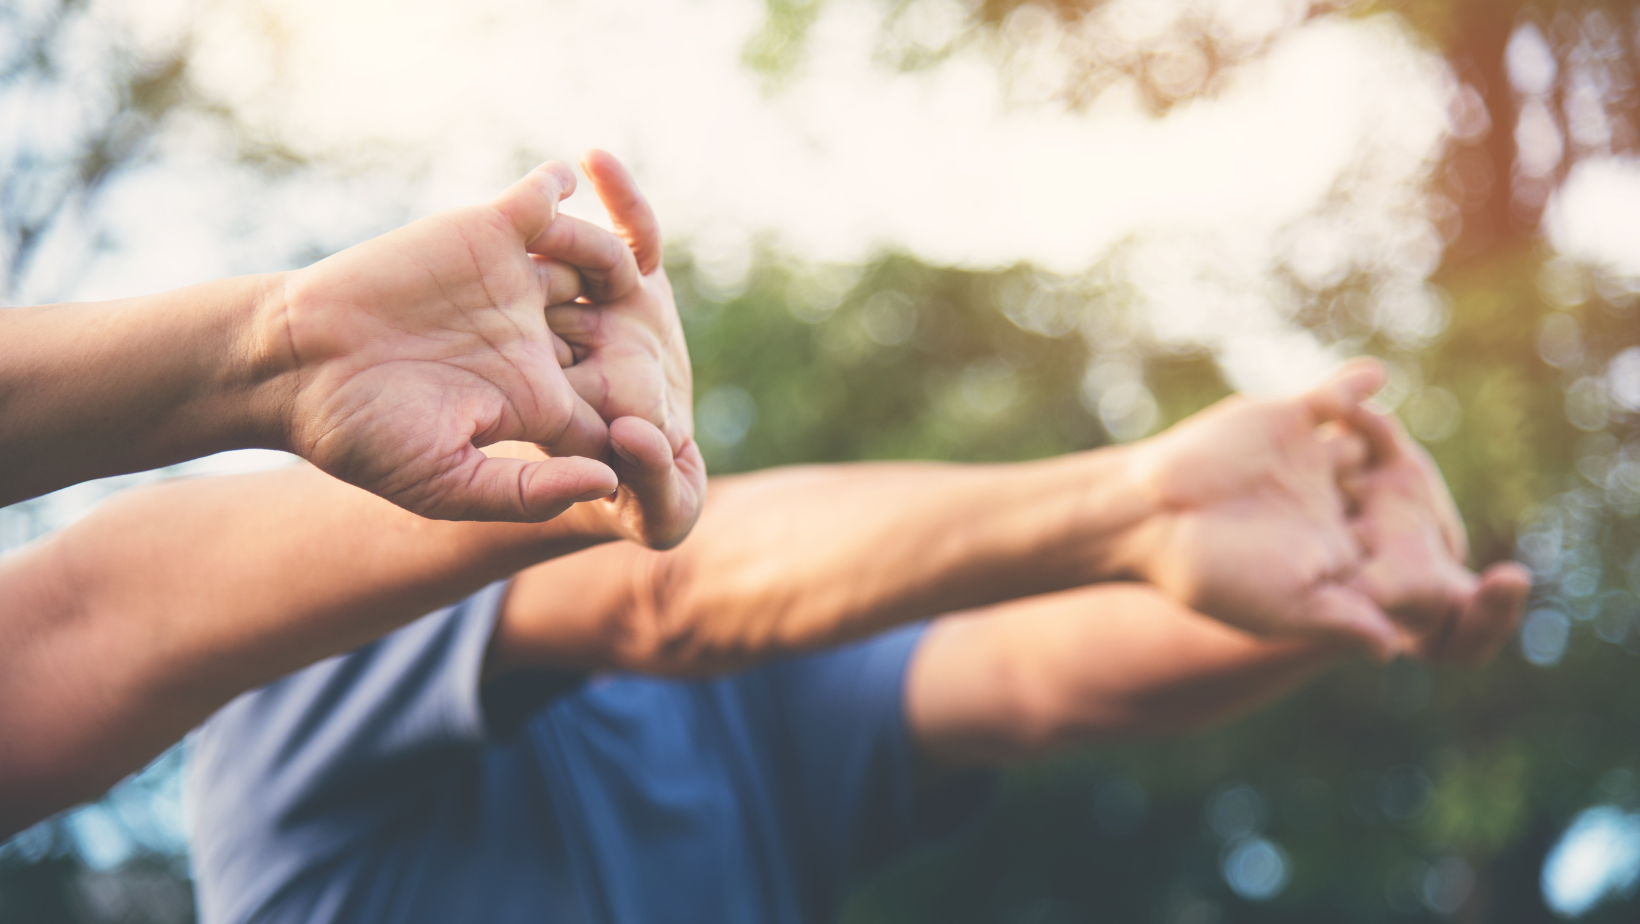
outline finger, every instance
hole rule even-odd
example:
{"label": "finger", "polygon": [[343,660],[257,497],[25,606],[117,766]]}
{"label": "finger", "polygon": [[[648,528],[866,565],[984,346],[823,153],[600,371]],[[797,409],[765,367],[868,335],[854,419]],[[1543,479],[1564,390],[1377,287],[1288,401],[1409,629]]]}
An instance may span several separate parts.
{"label": "finger", "polygon": [[531,254],[545,295],[544,302],[548,306],[573,302],[584,294],[583,287],[583,279],[580,271],[564,262],[537,255]]}
{"label": "finger", "polygon": [[[1400,627],[1420,637],[1427,637],[1453,618],[1472,596],[1478,584],[1476,576],[1455,562],[1430,560],[1416,563],[1377,558],[1347,581],[1348,587],[1374,603],[1381,610],[1391,614]],[[1369,536],[1366,540],[1369,544],[1380,538]]]}
{"label": "finger", "polygon": [[1384,367],[1378,360],[1365,357],[1352,360],[1333,372],[1321,386],[1301,396],[1300,400],[1317,422],[1342,419],[1383,386],[1385,379]]}
{"label": "finger", "polygon": [[1397,654],[1401,646],[1396,626],[1389,616],[1364,595],[1350,588],[1328,583],[1315,591],[1303,605],[1302,618],[1298,623],[1305,634],[1344,641],[1364,650],[1380,662],[1386,662]]}
{"label": "finger", "polygon": [[1457,561],[1462,562],[1468,559],[1467,535],[1461,516],[1446,484],[1433,460],[1420,444],[1415,441],[1395,417],[1363,405],[1350,412],[1345,418],[1346,423],[1366,439],[1371,448],[1372,466],[1380,469],[1401,462],[1416,467],[1420,484],[1419,496],[1423,499],[1436,522],[1447,550]]}
{"label": "finger", "polygon": [[1508,562],[1492,566],[1481,577],[1479,586],[1460,614],[1449,639],[1440,654],[1442,659],[1456,663],[1473,664],[1483,663],[1496,655],[1514,634],[1520,624],[1531,588],[1530,572],[1518,563]]}
{"label": "finger", "polygon": [[570,345],[555,333],[549,330],[549,335],[558,364],[563,369],[574,365],[576,361],[573,349]]}
{"label": "finger", "polygon": [[[573,406],[573,412],[567,424],[556,433],[534,433],[508,434],[508,438],[519,438],[535,443],[554,457],[578,456],[601,460],[607,456],[609,435],[607,424],[597,410],[577,394]],[[578,367],[572,365],[563,370],[566,375]]]}
{"label": "finger", "polygon": [[1325,425],[1319,435],[1330,462],[1333,471],[1341,475],[1355,470],[1366,464],[1369,454],[1368,444],[1361,436],[1351,430],[1339,427],[1335,424]]}
{"label": "finger", "polygon": [[572,216],[560,216],[540,234],[525,246],[530,253],[557,259],[578,269],[583,277],[585,296],[595,302],[609,302],[628,294],[639,285],[640,278],[635,258],[630,248],[612,232]]}
{"label": "finger", "polygon": [[612,154],[594,148],[584,154],[581,164],[594,186],[596,192],[609,214],[617,233],[626,240],[635,257],[639,272],[646,276],[662,263],[662,241],[659,224],[650,205],[638,188],[629,171]]}
{"label": "finger", "polygon": [[446,477],[460,487],[440,493],[430,508],[415,511],[432,518],[521,522],[545,522],[576,503],[607,496],[617,488],[616,474],[609,466],[588,458],[558,458],[532,462],[507,458],[487,458],[475,447],[461,456]]}
{"label": "finger", "polygon": [[698,505],[686,503],[682,493],[684,488],[676,460],[670,445],[661,431],[647,421],[634,417],[622,417],[610,424],[611,442],[622,487],[630,490],[642,514],[642,523],[637,531],[645,544],[657,549],[672,548],[686,536],[698,516]]}
{"label": "finger", "polygon": [[1403,440],[1404,432],[1394,418],[1358,402],[1338,418],[1345,423],[1363,440],[1371,464],[1378,466],[1386,465],[1398,458],[1407,446]]}
{"label": "finger", "polygon": [[[565,376],[577,394],[606,420],[621,418],[641,419],[660,430],[673,451],[680,449],[691,436],[690,419],[675,412],[664,382],[659,381],[660,371],[653,364],[629,365],[616,369],[605,363],[594,362],[578,364],[565,369]],[[612,373],[622,378],[620,395],[612,394]],[[645,384],[645,378],[656,379]]]}
{"label": "finger", "polygon": [[545,311],[546,322],[553,333],[576,345],[589,346],[599,346],[607,339],[604,335],[606,326],[614,320],[614,315],[588,304],[573,303],[551,305]]}
{"label": "finger", "polygon": [[560,201],[574,191],[576,184],[574,173],[567,165],[555,161],[541,164],[505,190],[490,205],[503,215],[518,234],[521,241],[527,243],[539,237],[553,224]]}

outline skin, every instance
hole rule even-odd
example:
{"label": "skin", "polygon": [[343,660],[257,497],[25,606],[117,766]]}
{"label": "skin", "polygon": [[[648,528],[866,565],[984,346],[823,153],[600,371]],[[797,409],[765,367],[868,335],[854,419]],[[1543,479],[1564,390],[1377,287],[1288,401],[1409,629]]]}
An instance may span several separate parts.
{"label": "skin", "polygon": [[[624,486],[637,486],[639,492],[619,491],[609,499],[623,535],[651,548],[670,548],[685,538],[701,511],[706,491],[706,467],[693,437],[692,372],[679,316],[663,264],[663,244],[658,220],[630,174],[612,155],[593,149],[581,162],[632,258],[635,283],[606,299],[553,302],[544,312],[549,328],[572,351],[563,372],[571,385],[609,425],[611,463]],[[563,223],[566,232],[578,232],[582,225]]]}
{"label": "skin", "polygon": [[[1367,478],[1376,462],[1364,441],[1337,427],[1380,384],[1381,370],[1371,362],[1346,365],[1316,390],[1281,400],[1228,399],[1147,441],[1032,463],[999,467],[904,463],[793,468],[716,481],[695,538],[665,557],[634,548],[597,549],[578,557],[576,568],[548,564],[520,575],[513,586],[518,622],[504,621],[496,669],[509,669],[514,643],[524,662],[581,652],[577,667],[615,666],[663,674],[732,668],[767,654],[859,638],[888,624],[1109,580],[1144,580],[1196,611],[1259,636],[1296,636],[1341,641],[1383,660],[1407,650],[1413,639],[1400,625],[1435,619],[1421,610],[1430,600],[1467,605],[1482,587],[1446,546],[1400,555],[1401,539],[1381,547],[1394,561],[1370,557],[1363,530],[1395,537],[1408,528],[1462,533],[1433,468],[1404,471],[1399,480]],[[1528,582],[1516,566],[1488,577],[1506,599]],[[1408,488],[1392,499],[1368,496],[1369,506],[1339,488],[1342,477],[1360,492]],[[1393,585],[1362,577],[1394,570],[1403,576]],[[643,574],[640,580],[604,581],[613,574]]]}
{"label": "skin", "polygon": [[[926,781],[935,784],[944,773],[1035,758],[1069,746],[1174,736],[1226,721],[1274,701],[1353,653],[1344,645],[1308,639],[1260,639],[1208,619],[1146,585],[1110,584],[1012,602],[939,620],[927,631],[913,656],[906,678],[905,709]],[[1444,664],[1483,663],[1513,635],[1519,620],[1524,595],[1512,595],[1474,607],[1473,648],[1421,655]]]}
{"label": "skin", "polygon": [[[1377,510],[1375,497],[1346,498],[1340,483],[1371,491],[1371,455],[1314,421],[1315,392],[1282,401],[1235,401],[1150,441],[1024,464],[984,466],[902,463],[801,467],[715,480],[692,538],[667,553],[611,540],[632,534],[619,502],[584,502],[544,525],[429,521],[309,469],[163,484],[123,495],[79,522],[0,562],[0,598],[15,602],[0,622],[0,825],[10,831],[98,792],[148,759],[233,696],[325,656],[345,651],[516,571],[489,653],[488,675],[542,665],[700,675],[855,638],[907,621],[1101,582],[1167,575],[1153,586],[1200,613],[1275,635],[1377,653],[1378,635],[1329,618],[1308,621],[1303,602],[1327,587],[1349,585],[1374,564],[1361,545],[1346,566],[1272,583],[1290,554],[1267,545],[1260,560],[1229,527],[1197,528],[1224,519],[1280,534],[1300,548],[1331,534],[1371,522],[1348,512]],[[1525,586],[1486,597],[1441,547],[1438,560],[1404,561],[1405,608],[1427,599],[1456,600],[1495,623],[1498,608],[1518,613]],[[1206,488],[1162,494],[1156,483],[1175,484],[1202,441],[1188,432],[1197,426],[1279,434],[1282,439],[1249,437],[1247,453],[1202,470]],[[1373,380],[1347,368],[1319,389],[1358,402]],[[1394,500],[1420,529],[1443,518],[1414,491]],[[623,486],[643,508],[646,485],[668,491],[670,463],[652,479]],[[539,457],[533,445],[511,444],[490,450]],[[1155,556],[1197,563],[1198,574]],[[1386,518],[1379,532],[1398,530],[1403,519]],[[1330,477],[1307,478],[1316,465]]]}
{"label": "skin", "polygon": [[[282,279],[278,285],[320,292],[285,300],[294,351],[326,361],[297,364],[303,375],[337,378],[296,387],[295,398],[336,402],[341,425],[310,441],[310,455],[336,463],[334,452],[384,439],[415,456],[399,425],[438,431],[448,420],[411,421],[423,391],[444,380],[441,408],[483,395],[485,364],[545,344],[557,385],[575,407],[567,422],[526,460],[479,451],[472,468],[497,476],[520,524],[438,523],[370,494],[306,468],[244,483],[203,481],[116,502],[94,515],[101,527],[0,560],[0,683],[10,700],[0,711],[0,780],[8,780],[0,828],[12,829],[96,792],[138,766],[233,695],[319,658],[357,646],[440,604],[532,563],[619,538],[664,548],[686,536],[705,498],[705,471],[691,434],[689,367],[674,304],[660,261],[658,222],[630,176],[613,157],[594,150],[583,164],[609,209],[616,233],[552,214],[566,171],[544,167],[488,205],[434,216]],[[246,410],[233,405],[234,388],[202,389],[177,357],[198,347],[229,369],[232,351],[198,337],[224,291],[258,280],[226,280],[171,295],[111,305],[10,309],[29,322],[8,329],[42,354],[68,322],[92,324],[86,350],[146,387],[156,375],[190,397],[171,407],[150,392],[96,382],[53,392],[61,367],[12,377],[39,387],[21,431],[36,454],[0,454],[0,484],[38,481],[54,440],[84,447],[86,459],[49,486],[100,473],[111,437],[127,437],[123,460],[158,465],[180,446],[227,448],[209,430]],[[104,429],[75,431],[72,414],[39,425],[62,402],[102,400],[112,403]],[[545,321],[555,306],[610,319],[555,335]],[[470,331],[436,328],[439,311],[466,310]],[[405,343],[419,337],[437,357],[416,359]],[[567,451],[601,454],[610,463],[551,455]],[[191,562],[215,572],[219,579],[181,573]],[[519,363],[516,388],[537,386]],[[0,388],[0,434],[9,425]],[[368,454],[338,465],[381,463]],[[467,335],[475,330],[486,344],[475,351]]]}
{"label": "skin", "polygon": [[[11,308],[0,315],[0,506],[87,479],[151,468],[231,448],[264,447],[296,452],[320,469],[426,517],[541,522],[577,502],[612,494],[622,467],[657,468],[664,443],[678,463],[666,510],[629,515],[635,534],[662,546],[681,540],[698,509],[703,474],[690,435],[687,362],[659,256],[654,216],[622,167],[607,154],[591,152],[587,167],[623,236],[646,238],[642,272],[631,247],[617,235],[555,212],[576,184],[568,166],[546,163],[488,203],[433,215],[296,271],[213,281],[165,294],[110,302]],[[548,327],[547,307],[577,300],[585,315],[608,303],[621,320],[592,325],[588,369],[575,369],[577,343],[556,337]],[[528,461],[486,457],[478,447],[504,440],[532,440],[552,455]],[[570,378],[599,386],[580,396]]]}
{"label": "skin", "polygon": [[[157,465],[181,446],[224,448],[215,425],[245,413],[234,401],[273,402],[319,467],[373,488],[393,504],[308,469],[163,485],[121,497],[82,521],[0,563],[0,730],[0,831],[13,830],[97,792],[145,761],[234,695],[325,656],[348,650],[520,569],[489,652],[489,675],[542,664],[700,674],[861,636],[899,622],[1116,579],[1145,579],[1183,605],[1251,631],[1367,650],[1381,657],[1430,637],[1421,627],[1462,624],[1442,638],[1489,640],[1485,628],[1524,597],[1523,581],[1476,579],[1452,560],[1455,548],[1405,540],[1408,530],[1462,535],[1432,466],[1409,465],[1360,405],[1383,378],[1375,364],[1348,366],[1311,393],[1280,401],[1231,400],[1143,443],[1010,467],[913,463],[787,469],[717,481],[697,537],[669,553],[699,517],[707,490],[689,419],[689,372],[652,211],[617,161],[594,151],[583,164],[612,214],[616,235],[547,214],[565,185],[556,169],[541,168],[490,205],[434,216],[282,279],[273,322],[302,373],[249,389],[169,382],[184,398],[167,405],[138,388],[135,408],[107,381],[40,396],[40,409],[107,396],[136,422],[112,414],[94,438],[25,419],[31,446],[90,439],[69,481],[108,463],[108,443],[124,438],[123,457]],[[30,345],[65,336],[65,316],[89,320],[88,351],[113,364],[128,337],[155,334],[153,369],[134,360],[132,378],[177,371],[176,355],[201,346],[199,375],[246,345],[188,340],[221,293],[210,287],[120,306],[58,306],[23,310]],[[537,523],[431,522],[405,510],[440,513],[494,476],[499,508],[463,507],[463,514]],[[6,483],[40,484],[43,452],[7,456]],[[516,434],[534,439],[471,450],[546,407],[553,426]],[[572,397],[495,398],[560,381],[544,371],[548,354]],[[561,455],[602,452],[621,479],[613,495],[598,461]],[[0,402],[0,418],[15,436],[16,401]],[[421,413],[374,412],[381,397]],[[382,461],[405,453],[410,476]],[[430,458],[445,474],[414,475]]]}

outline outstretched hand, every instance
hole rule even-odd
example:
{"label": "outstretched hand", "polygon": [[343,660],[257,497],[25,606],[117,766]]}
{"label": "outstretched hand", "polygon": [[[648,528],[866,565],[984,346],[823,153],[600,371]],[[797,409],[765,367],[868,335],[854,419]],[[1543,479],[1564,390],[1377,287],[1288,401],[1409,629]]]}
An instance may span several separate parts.
{"label": "outstretched hand", "polygon": [[[671,548],[686,536],[698,518],[706,495],[706,469],[693,437],[691,366],[675,301],[662,262],[662,241],[656,217],[628,171],[611,155],[594,149],[581,162],[626,246],[634,284],[603,287],[590,285],[583,300],[550,306],[545,313],[550,328],[569,348],[564,374],[577,393],[609,424],[611,463],[619,476],[620,488],[603,503],[618,535],[654,548]],[[543,237],[549,250],[561,251],[587,227],[561,218]]]}
{"label": "outstretched hand", "polygon": [[1134,464],[1159,513],[1140,529],[1140,574],[1194,609],[1256,634],[1332,638],[1366,650],[1382,661],[1399,654],[1455,663],[1477,663],[1493,656],[1518,626],[1530,586],[1530,574],[1517,563],[1500,563],[1478,576],[1463,565],[1468,553],[1462,522],[1433,462],[1393,419],[1363,404],[1382,384],[1382,369],[1374,360],[1349,362],[1315,390],[1291,399],[1258,401],[1233,397],[1134,447]]}
{"label": "outstretched hand", "polygon": [[1297,635],[1342,639],[1385,659],[1401,646],[1399,629],[1389,614],[1350,580],[1364,560],[1337,477],[1341,464],[1361,452],[1326,436],[1321,425],[1351,418],[1384,381],[1377,363],[1357,362],[1344,366],[1317,389],[1293,398],[1263,401],[1233,396],[1133,447],[1136,472],[1157,513],[1139,531],[1139,574],[1191,608],[1258,635]]}
{"label": "outstretched hand", "polygon": [[1347,418],[1350,431],[1364,438],[1365,452],[1358,465],[1347,466],[1341,474],[1341,485],[1355,507],[1351,520],[1366,557],[1361,568],[1347,583],[1395,617],[1398,630],[1397,651],[1423,659],[1453,663],[1479,663],[1495,655],[1519,625],[1531,584],[1530,572],[1516,562],[1497,563],[1478,576],[1463,565],[1469,553],[1463,525],[1433,461],[1393,418],[1363,406]]}
{"label": "outstretched hand", "polygon": [[[618,299],[639,283],[626,245],[611,233],[567,219],[556,221],[559,201],[575,188],[573,173],[561,163],[540,166],[487,205],[456,209],[425,218],[289,275],[278,320],[293,368],[288,401],[288,446],[322,469],[426,517],[543,522],[579,501],[605,497],[616,490],[616,473],[602,461],[610,441],[607,427],[595,409],[575,393],[559,364],[565,346],[548,331],[546,306],[576,298],[586,288],[607,299]],[[534,461],[486,457],[477,447],[514,438],[545,445],[553,457]]]}

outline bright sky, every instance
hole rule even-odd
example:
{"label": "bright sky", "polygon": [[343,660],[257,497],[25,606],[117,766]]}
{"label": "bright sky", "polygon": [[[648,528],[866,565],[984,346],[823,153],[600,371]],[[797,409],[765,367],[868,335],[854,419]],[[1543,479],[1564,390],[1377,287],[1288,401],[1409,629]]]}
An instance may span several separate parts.
{"label": "bright sky", "polygon": [[[121,245],[80,285],[82,298],[174,285],[219,272],[266,268],[310,240],[337,247],[402,218],[493,194],[536,157],[571,158],[590,145],[606,147],[631,162],[670,233],[728,282],[746,267],[754,240],[765,240],[803,260],[851,262],[891,246],[936,263],[982,267],[1027,261],[1067,274],[1086,269],[1123,240],[1191,242],[1188,252],[1167,254],[1168,276],[1151,289],[1153,317],[1162,336],[1209,342],[1231,352],[1226,364],[1243,386],[1280,387],[1307,376],[1327,360],[1285,326],[1260,277],[1284,245],[1276,233],[1311,211],[1345,171],[1372,157],[1380,176],[1318,259],[1340,265],[1406,231],[1405,200],[1393,187],[1417,175],[1444,131],[1446,107],[1441,68],[1389,19],[1310,26],[1239,76],[1224,95],[1152,120],[1118,91],[1078,116],[1052,104],[1009,106],[991,59],[971,50],[920,73],[899,73],[873,59],[882,6],[862,0],[829,0],[802,67],[777,93],[741,64],[742,49],[764,15],[760,0],[471,0],[461,4],[416,0],[222,0],[107,0],[109,8],[159,39],[190,22],[198,35],[195,78],[253,122],[304,151],[356,169],[349,183],[296,191],[223,166],[205,139],[179,135],[170,158],[113,191],[109,235]],[[920,19],[931,38],[960,19],[934,8]],[[1239,5],[1279,16],[1285,0],[1249,0]],[[1287,361],[1271,366],[1266,346],[1280,336]],[[589,190],[570,210],[598,213]],[[1153,16],[1157,1],[1126,4]]]}
{"label": "bright sky", "polygon": [[[1440,307],[1421,284],[1439,251],[1418,206],[1415,184],[1447,129],[1448,75],[1388,17],[1309,25],[1236,77],[1227,93],[1153,120],[1118,90],[1081,115],[1052,104],[1009,105],[992,59],[971,48],[922,73],[898,73],[875,58],[884,5],[870,0],[828,0],[802,66],[777,92],[741,64],[743,45],[762,23],[763,0],[466,0],[103,0],[103,7],[157,44],[194,29],[194,78],[255,126],[338,169],[296,180],[267,177],[231,164],[210,132],[183,127],[170,138],[166,157],[111,189],[98,231],[115,245],[86,274],[37,280],[38,292],[92,298],[171,287],[217,274],[285,267],[303,251],[335,249],[427,211],[490,196],[534,160],[604,146],[628,160],[656,204],[671,240],[688,245],[711,274],[731,287],[761,239],[802,260],[855,262],[886,246],[941,264],[988,267],[1023,261],[1074,274],[1130,241],[1132,268],[1156,337],[1215,346],[1235,384],[1260,391],[1294,386],[1331,360],[1289,322],[1267,272],[1279,258],[1323,280],[1363,261],[1402,272],[1389,306],[1414,342],[1439,324]],[[1554,240],[1572,253],[1640,269],[1640,171],[1609,163],[1582,169],[1559,203]],[[1187,0],[1116,0],[1110,22],[1146,30]],[[934,44],[962,20],[959,6],[924,0],[914,30]],[[1287,0],[1217,0],[1240,24],[1279,20],[1294,5]],[[1364,176],[1344,213],[1327,222],[1307,218],[1343,175]],[[597,202],[586,190],[568,210],[596,217]],[[1048,47],[1025,61],[1052,62]]]}

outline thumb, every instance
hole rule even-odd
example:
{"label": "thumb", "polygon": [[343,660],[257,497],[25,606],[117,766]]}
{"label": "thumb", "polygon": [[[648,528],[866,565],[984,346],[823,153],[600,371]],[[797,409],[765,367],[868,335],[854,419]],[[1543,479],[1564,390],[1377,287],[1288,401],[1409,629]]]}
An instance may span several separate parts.
{"label": "thumb", "polygon": [[602,462],[576,456],[533,461],[505,458],[487,458],[479,449],[470,447],[439,480],[453,486],[437,494],[428,509],[414,511],[434,519],[500,521],[537,523],[552,519],[576,503],[606,496],[616,490],[616,474]]}
{"label": "thumb", "polygon": [[1365,650],[1381,664],[1396,656],[1400,647],[1396,626],[1389,616],[1364,595],[1350,588],[1335,584],[1328,584],[1315,591],[1302,606],[1301,618],[1297,623],[1310,635],[1340,639]]}
{"label": "thumb", "polygon": [[573,171],[561,162],[551,161],[539,165],[524,177],[510,186],[491,202],[491,206],[506,218],[520,238],[521,243],[527,243],[541,236],[556,217],[559,202],[575,191],[576,183]]}

